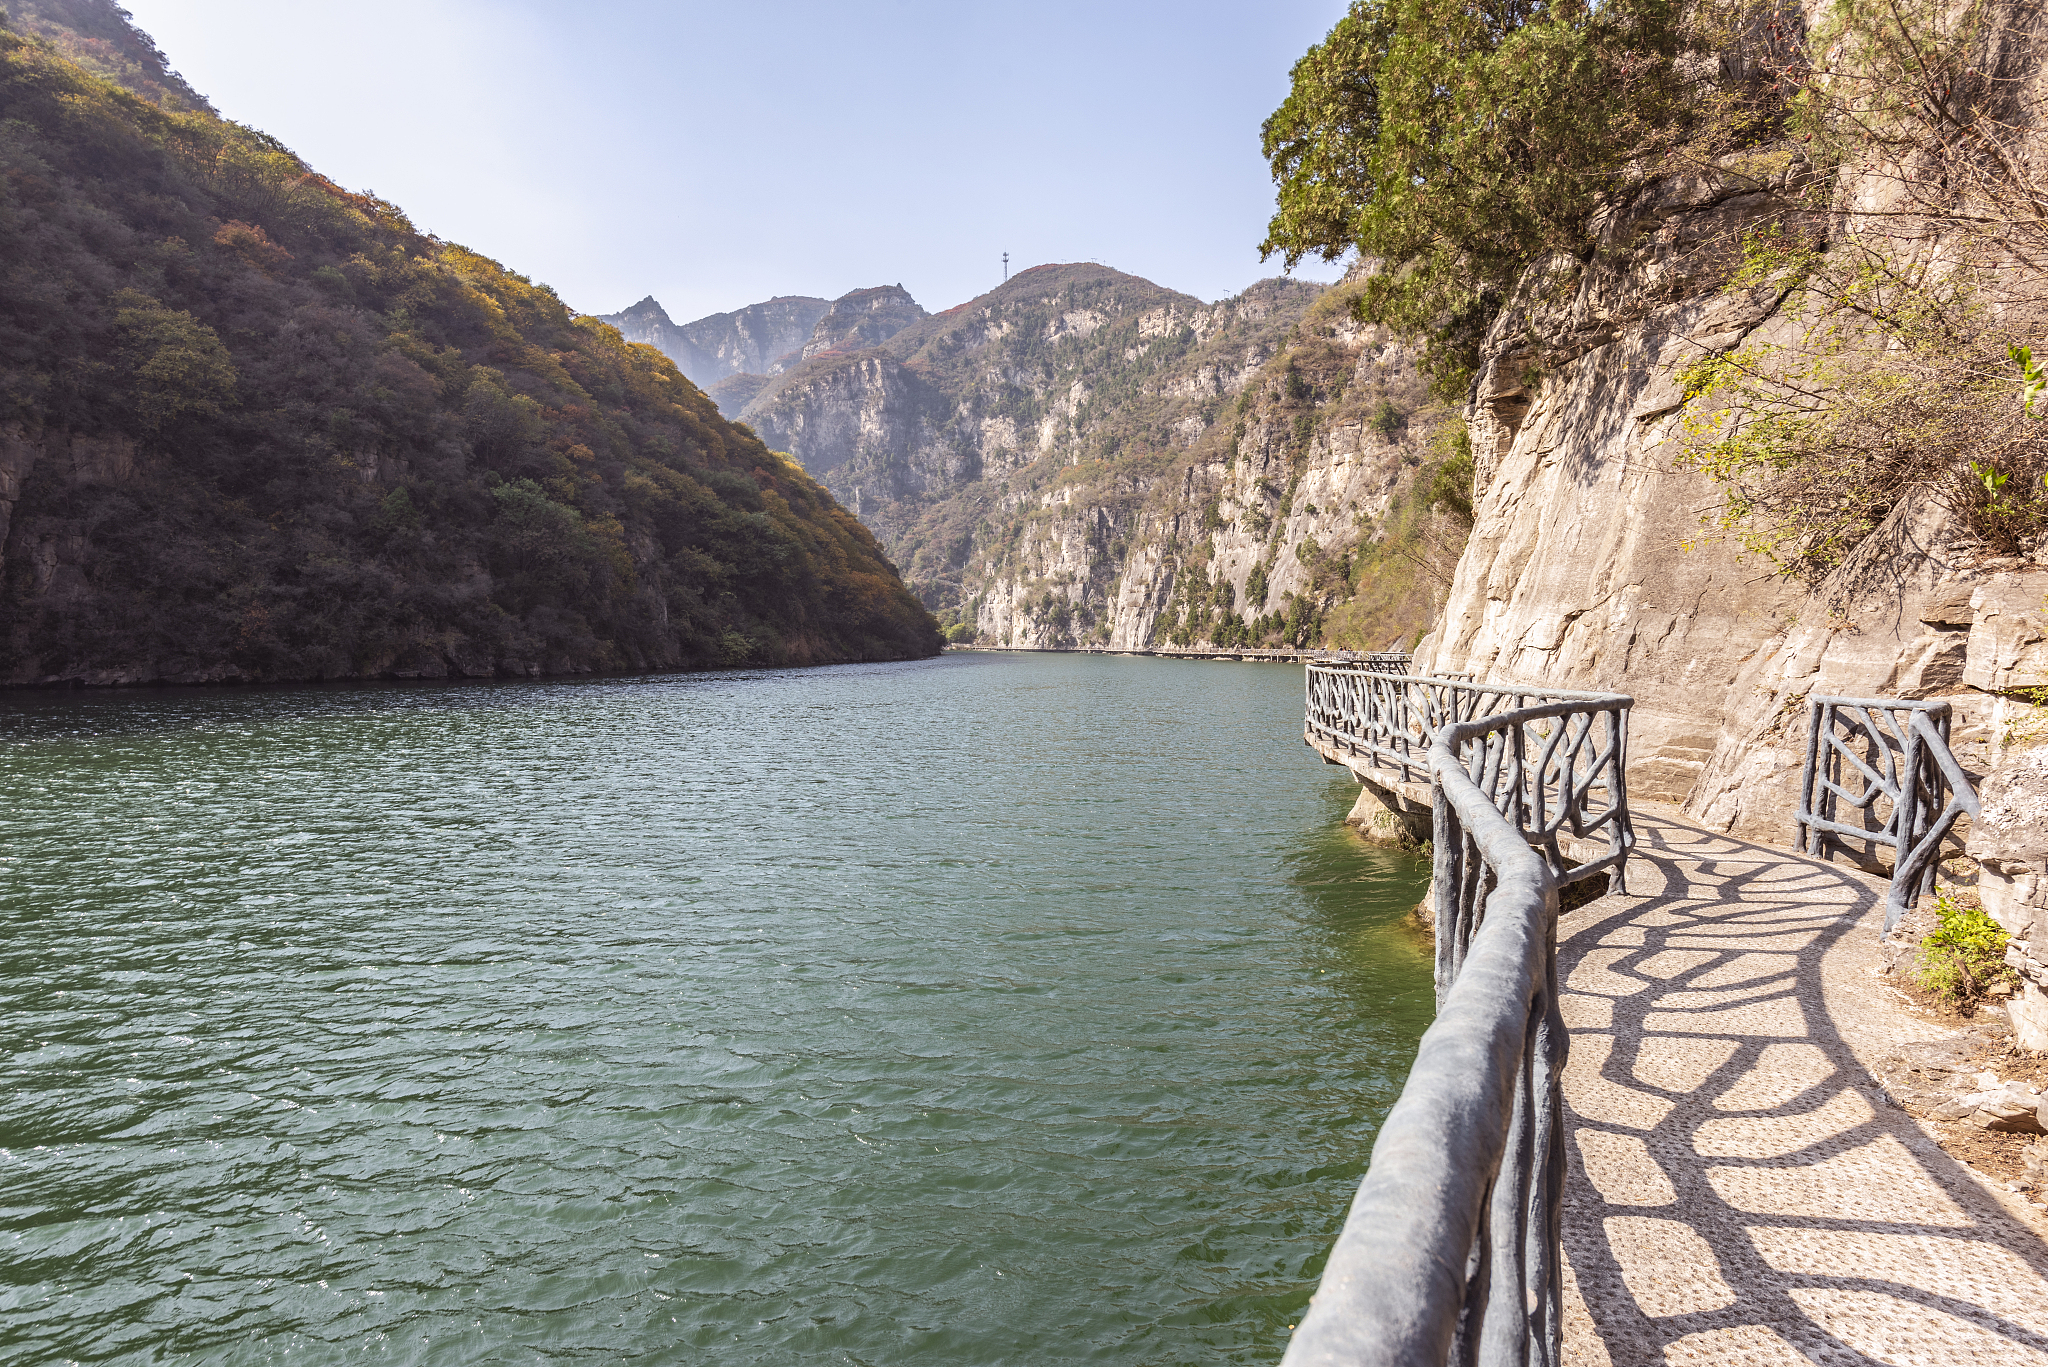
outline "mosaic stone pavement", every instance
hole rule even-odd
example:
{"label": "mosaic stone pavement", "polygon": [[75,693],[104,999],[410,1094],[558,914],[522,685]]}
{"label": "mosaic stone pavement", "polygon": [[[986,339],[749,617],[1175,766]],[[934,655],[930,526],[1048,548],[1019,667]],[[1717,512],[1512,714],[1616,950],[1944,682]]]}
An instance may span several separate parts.
{"label": "mosaic stone pavement", "polygon": [[1665,1364],[2048,1364],[2048,1249],[2039,1215],[1947,1157],[1906,1113],[1891,1106],[1864,1068],[1899,1042],[1946,1033],[1909,1012],[1878,975],[1883,884],[1850,870],[1707,832],[1672,816],[1637,812],[1641,856],[1630,864],[1630,890],[1568,914],[1560,924],[1560,972],[1572,1042],[1564,1087],[1571,1119],[1565,1238],[1568,1267],[1565,1361],[1577,1367]]}

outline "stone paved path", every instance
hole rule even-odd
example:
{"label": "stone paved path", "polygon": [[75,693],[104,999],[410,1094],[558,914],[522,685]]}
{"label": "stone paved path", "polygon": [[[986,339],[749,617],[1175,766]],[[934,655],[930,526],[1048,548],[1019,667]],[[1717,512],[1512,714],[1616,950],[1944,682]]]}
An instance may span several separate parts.
{"label": "stone paved path", "polygon": [[1573,1043],[1564,1086],[1571,1118],[1565,1240],[1568,1263],[1566,1361],[1573,1364],[1749,1363],[2048,1364],[2048,1247],[2035,1214],[1946,1156],[1870,1079],[1864,1068],[1901,1041],[1946,1033],[1906,1011],[1877,975],[1882,886],[1851,871],[1703,831],[1674,817],[1638,813],[1641,856],[1630,865],[1631,896],[1609,897],[1566,916],[1560,927],[1560,970]]}

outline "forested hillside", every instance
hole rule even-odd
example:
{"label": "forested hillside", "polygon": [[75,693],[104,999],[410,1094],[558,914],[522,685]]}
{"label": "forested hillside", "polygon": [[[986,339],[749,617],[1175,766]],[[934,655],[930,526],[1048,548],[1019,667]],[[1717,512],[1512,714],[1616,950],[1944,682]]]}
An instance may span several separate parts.
{"label": "forested hillside", "polygon": [[726,419],[666,358],[568,310],[550,289],[416,229],[396,206],[341,189],[267,136],[213,116],[158,65],[130,91],[65,59],[79,45],[0,28],[0,680],[14,683],[251,680],[512,673],[902,658],[936,651],[937,631],[864,528],[801,469]]}

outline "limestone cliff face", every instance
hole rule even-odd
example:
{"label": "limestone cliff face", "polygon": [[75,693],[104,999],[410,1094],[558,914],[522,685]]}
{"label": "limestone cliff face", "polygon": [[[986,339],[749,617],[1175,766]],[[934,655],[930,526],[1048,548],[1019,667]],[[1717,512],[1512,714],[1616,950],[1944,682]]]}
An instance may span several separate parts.
{"label": "limestone cliff face", "polygon": [[[873,527],[926,602],[975,627],[984,641],[1051,648],[1091,644],[1144,646],[1203,612],[1207,623],[1281,616],[1310,595],[1324,609],[1351,595],[1350,556],[1415,479],[1428,426],[1411,356],[1350,316],[1347,292],[1272,280],[1213,305],[1100,266],[1036,267],[982,297],[897,332],[878,348],[825,350],[759,388],[741,415],[771,446],[791,451]],[[1378,617],[1425,620],[1428,596],[1411,594]]]}
{"label": "limestone cliff face", "polygon": [[[1412,494],[1428,428],[1422,423],[1374,426],[1375,405],[1393,395],[1412,413],[1422,408],[1424,388],[1410,352],[1352,317],[1341,291],[1242,356],[1266,356],[1249,376],[1232,376],[1227,367],[1197,366],[1237,398],[1221,420],[1192,433],[1187,456],[1154,473],[1090,478],[1080,472],[1014,496],[1007,540],[988,538],[981,562],[968,565],[964,584],[982,640],[1054,649],[1097,642],[1115,649],[1201,643],[1210,633],[1188,628],[1196,613],[1211,623],[1224,613],[1241,620],[1335,607],[1341,635],[1346,601],[1361,587],[1345,578],[1361,545],[1381,536],[1397,498]],[[1348,642],[1375,648],[1401,643],[1429,614],[1427,589],[1405,580],[1397,600],[1362,625],[1374,634]],[[1236,319],[1214,318],[1218,330]]]}
{"label": "limestone cliff face", "polygon": [[801,351],[799,361],[807,361],[828,353],[863,349],[880,345],[912,325],[925,319],[929,315],[900,284],[854,291],[835,300],[828,311],[819,319]]}
{"label": "limestone cliff face", "polygon": [[670,357],[690,380],[708,390],[728,376],[769,373],[785,359],[801,352],[819,322],[833,306],[825,299],[797,296],[779,297],[732,312],[715,314],[681,326],[672,323],[662,306],[650,296],[620,313],[600,316],[600,320],[618,328],[628,341],[650,344]]}
{"label": "limestone cliff face", "polygon": [[1719,492],[1702,477],[1673,468],[1684,364],[1743,345],[1792,338],[1794,301],[1781,287],[1726,289],[1742,229],[1769,216],[1800,226],[1802,214],[1789,195],[1807,172],[1795,153],[1768,179],[1726,169],[1658,181],[1604,217],[1595,265],[1566,261],[1538,266],[1493,330],[1469,415],[1477,466],[1474,530],[1438,624],[1418,655],[1419,666],[1557,686],[1624,690],[1636,696],[1629,771],[1634,795],[1676,801],[1718,828],[1782,842],[1790,838],[1808,695],[1957,696],[1963,761],[1982,772],[2010,690],[2048,684],[2048,570],[2035,563],[1985,558],[1928,503],[1904,505],[1856,558],[1811,594],[1702,533],[1701,514],[1717,505]]}

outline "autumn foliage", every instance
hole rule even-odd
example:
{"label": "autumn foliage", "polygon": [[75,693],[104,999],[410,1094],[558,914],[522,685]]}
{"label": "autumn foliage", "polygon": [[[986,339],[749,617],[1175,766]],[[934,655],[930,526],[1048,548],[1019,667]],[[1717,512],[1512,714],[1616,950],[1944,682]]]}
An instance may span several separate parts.
{"label": "autumn foliage", "polygon": [[71,63],[46,43],[0,28],[0,512],[13,500],[0,567],[0,677],[7,680],[296,679],[800,663],[917,657],[938,649],[938,632],[865,529],[797,466],[730,422],[660,354],[568,309],[548,288],[417,230],[394,205],[336,187],[271,138],[175,101],[154,104]]}

